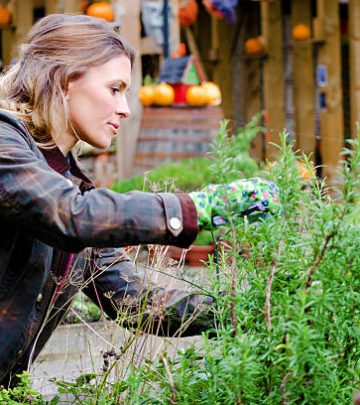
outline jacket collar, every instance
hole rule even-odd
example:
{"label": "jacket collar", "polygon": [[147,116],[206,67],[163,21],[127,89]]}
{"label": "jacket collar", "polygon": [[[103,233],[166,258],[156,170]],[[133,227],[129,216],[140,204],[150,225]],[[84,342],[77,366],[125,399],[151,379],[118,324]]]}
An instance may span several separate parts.
{"label": "jacket collar", "polygon": [[88,190],[94,188],[94,186],[90,179],[82,172],[73,156],[70,151],[68,155],[68,159],[63,155],[59,148],[56,146],[50,149],[40,149],[44,156],[49,166],[54,170],[60,174],[64,176],[69,172],[74,176],[78,178],[82,181],[80,187],[81,191],[83,192]]}

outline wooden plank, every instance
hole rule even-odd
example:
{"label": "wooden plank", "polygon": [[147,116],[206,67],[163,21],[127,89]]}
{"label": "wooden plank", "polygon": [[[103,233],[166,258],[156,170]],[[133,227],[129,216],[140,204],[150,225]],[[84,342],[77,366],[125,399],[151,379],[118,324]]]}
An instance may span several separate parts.
{"label": "wooden plank", "polygon": [[357,137],[356,122],[360,122],[360,23],[359,25],[360,17],[360,0],[349,0],[349,41],[350,63],[350,86],[351,118],[351,133],[353,138]]}
{"label": "wooden plank", "polygon": [[2,58],[4,66],[5,66],[9,65],[11,61],[13,56],[15,36],[15,28],[14,26],[11,26],[2,28],[1,36],[2,44]]}
{"label": "wooden plank", "polygon": [[45,0],[44,4],[45,6],[45,13],[46,15],[53,14],[57,12],[57,0]]}
{"label": "wooden plank", "polygon": [[24,38],[32,26],[33,24],[33,0],[22,1],[20,0],[16,0],[14,4],[14,10],[13,21],[16,28],[15,33],[15,37],[14,39],[16,44],[20,43]]}
{"label": "wooden plank", "polygon": [[[275,0],[271,3],[261,2],[261,22],[262,32],[265,39],[267,51],[267,58],[264,63],[263,72],[264,109],[268,112],[269,122],[269,133],[267,141],[279,144],[279,133],[284,130],[285,122],[285,102],[283,54],[282,21],[281,0]],[[276,149],[266,143],[266,158],[272,160],[276,159],[277,153]]]}
{"label": "wooden plank", "polygon": [[[315,153],[315,134],[314,111],[314,88],[315,90],[314,75],[313,46],[311,42],[301,42],[293,41],[293,74],[294,94],[295,122],[297,147],[301,149],[305,154]],[[291,22],[293,27],[299,24],[304,24],[311,28],[311,0],[295,1],[291,3],[292,9]]]}
{"label": "wooden plank", "polygon": [[64,13],[79,13],[82,11],[81,4],[81,0],[63,0],[64,6]]}
{"label": "wooden plank", "polygon": [[234,26],[222,20],[218,20],[214,27],[215,33],[213,33],[212,47],[216,48],[218,45],[217,59],[214,65],[212,73],[212,80],[219,85],[222,95],[222,107],[226,118],[233,119],[233,77],[232,54],[232,39],[234,30]]}
{"label": "wooden plank", "polygon": [[321,135],[320,144],[320,150],[323,166],[323,176],[328,178],[330,184],[336,180],[336,170],[344,142],[343,130],[344,132],[342,97],[341,69],[340,34],[340,29],[339,6],[337,1],[318,0],[318,10],[322,10],[323,14],[324,28],[324,38],[325,42],[323,46],[319,47],[318,54],[318,64],[323,66],[327,69],[328,85],[319,90],[326,99],[326,106],[320,110],[320,131]]}
{"label": "wooden plank", "polygon": [[[135,154],[137,140],[140,128],[142,109],[137,95],[142,83],[141,60],[141,56],[137,55],[136,59],[133,66],[132,77],[132,82],[130,91],[127,97],[130,110],[132,115],[121,123],[119,134],[116,139],[117,153],[117,177],[119,180],[130,176],[132,171],[133,158]],[[140,35],[141,28],[140,23],[141,0],[126,1],[120,0],[112,0],[113,7],[117,10],[121,10],[121,13],[116,13],[121,23],[121,33],[131,44],[136,49],[140,49],[141,44]]]}

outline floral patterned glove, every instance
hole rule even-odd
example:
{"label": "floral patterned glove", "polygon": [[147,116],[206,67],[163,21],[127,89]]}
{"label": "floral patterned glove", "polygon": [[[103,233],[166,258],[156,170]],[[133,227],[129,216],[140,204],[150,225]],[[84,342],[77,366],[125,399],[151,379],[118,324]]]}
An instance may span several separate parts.
{"label": "floral patterned glove", "polygon": [[240,216],[248,216],[251,221],[266,217],[270,214],[279,214],[281,211],[281,206],[278,195],[278,189],[275,184],[262,178],[254,178],[250,179],[238,180],[225,185],[210,184],[198,192],[193,192],[189,194],[193,200],[197,210],[198,219],[198,223],[201,228],[211,230],[227,222],[226,215],[227,207],[235,208],[238,212]]}

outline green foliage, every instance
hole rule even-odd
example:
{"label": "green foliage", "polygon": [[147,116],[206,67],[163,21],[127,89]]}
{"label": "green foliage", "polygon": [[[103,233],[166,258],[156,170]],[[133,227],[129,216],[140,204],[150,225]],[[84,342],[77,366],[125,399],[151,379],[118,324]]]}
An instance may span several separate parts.
{"label": "green foliage", "polygon": [[102,313],[100,308],[84,294],[80,292],[76,296],[71,306],[71,310],[67,314],[64,321],[65,324],[69,324],[80,323],[84,321],[87,322],[95,322],[100,320]]}
{"label": "green foliage", "polygon": [[29,372],[24,372],[21,374],[17,375],[19,382],[17,386],[11,389],[0,388],[0,404],[13,405],[56,405],[59,399],[58,397],[54,397],[50,402],[46,402],[43,398],[40,393],[32,389],[30,379]]}
{"label": "green foliage", "polygon": [[[211,146],[212,151],[210,154],[212,158],[200,157],[188,159],[183,159],[178,162],[168,162],[161,165],[150,171],[144,176],[134,176],[129,179],[123,180],[112,185],[112,189],[117,192],[123,193],[133,190],[156,191],[166,190],[171,191],[177,190],[187,192],[197,190],[210,183],[216,183],[219,179],[219,170],[227,174],[226,180],[233,180],[255,176],[259,170],[259,166],[255,159],[251,158],[249,152],[251,142],[259,132],[263,130],[259,123],[260,115],[257,115],[246,125],[238,130],[234,136],[230,136],[227,130],[228,122],[226,119],[222,124],[217,138]],[[222,163],[221,167],[217,165],[213,166],[213,159]],[[226,143],[226,157],[223,148]]]}
{"label": "green foliage", "polygon": [[[360,150],[359,139],[349,142],[349,148],[344,151],[345,160],[342,166],[343,185],[337,190],[328,187],[314,176],[305,182],[300,179],[292,144],[288,143],[286,134],[282,134],[278,161],[268,176],[280,186],[283,215],[250,225],[246,218],[239,219],[236,212],[227,212],[230,219],[226,237],[231,243],[234,249],[222,253],[218,264],[210,263],[208,271],[214,275],[211,293],[217,298],[214,307],[215,327],[206,334],[200,347],[180,351],[174,361],[165,352],[155,361],[148,361],[140,367],[132,366],[127,370],[125,379],[108,379],[109,374],[105,374],[86,391],[82,391],[85,396],[76,404],[170,404],[330,404],[343,405],[351,403],[354,393],[360,390],[360,222],[354,214],[360,179]],[[237,172],[237,154],[233,153],[233,141],[226,136],[225,122],[218,137],[211,169],[218,183],[229,181]],[[313,174],[315,170],[305,155],[301,160]],[[75,395],[88,385],[76,382]],[[248,256],[239,254],[240,246],[247,246]]]}
{"label": "green foliage", "polygon": [[168,162],[158,166],[154,169],[150,171],[143,176],[135,176],[117,183],[112,186],[112,190],[119,192],[127,192],[133,190],[156,191],[164,190],[172,191],[176,190],[185,191],[191,191],[200,187],[214,180],[209,168],[210,162],[208,158],[204,157],[197,157],[199,158],[183,159],[178,162]]}

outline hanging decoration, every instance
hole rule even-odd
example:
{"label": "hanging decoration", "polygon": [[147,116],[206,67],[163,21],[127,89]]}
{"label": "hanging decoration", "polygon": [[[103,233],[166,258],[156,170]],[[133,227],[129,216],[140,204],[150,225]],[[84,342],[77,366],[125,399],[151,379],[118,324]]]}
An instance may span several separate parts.
{"label": "hanging decoration", "polygon": [[225,19],[228,23],[235,23],[236,19],[236,8],[238,4],[238,0],[202,0],[204,5],[206,9],[209,13],[217,18],[221,19]]}
{"label": "hanging decoration", "polygon": [[198,6],[195,0],[179,0],[179,22],[181,27],[187,26],[193,24],[196,20],[199,11]]}

